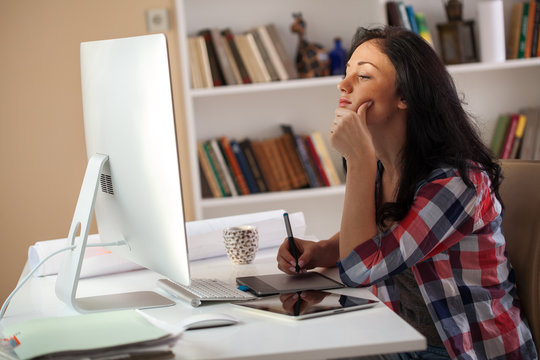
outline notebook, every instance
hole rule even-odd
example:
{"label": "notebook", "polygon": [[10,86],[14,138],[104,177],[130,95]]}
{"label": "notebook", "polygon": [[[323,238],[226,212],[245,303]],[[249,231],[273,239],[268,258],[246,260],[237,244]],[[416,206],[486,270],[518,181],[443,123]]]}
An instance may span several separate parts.
{"label": "notebook", "polygon": [[316,271],[309,272],[296,275],[288,275],[284,273],[261,275],[241,277],[237,277],[236,281],[238,285],[245,286],[250,291],[258,296],[263,296],[283,293],[287,293],[308,290],[324,290],[340,288],[344,287],[344,285]]}

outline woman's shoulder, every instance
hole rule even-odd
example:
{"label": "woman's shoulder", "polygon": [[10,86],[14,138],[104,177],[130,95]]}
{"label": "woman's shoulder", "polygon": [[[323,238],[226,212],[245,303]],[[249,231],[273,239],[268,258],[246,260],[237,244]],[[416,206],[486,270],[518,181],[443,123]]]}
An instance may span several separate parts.
{"label": "woman's shoulder", "polygon": [[471,184],[474,188],[482,188],[486,186],[489,188],[491,181],[488,175],[478,163],[470,162],[467,167],[467,172],[466,176],[468,181],[463,180],[463,175],[457,167],[451,165],[443,164],[431,171],[426,178],[417,185],[417,191],[424,186],[431,183],[444,184],[452,184],[467,187],[467,183]]}

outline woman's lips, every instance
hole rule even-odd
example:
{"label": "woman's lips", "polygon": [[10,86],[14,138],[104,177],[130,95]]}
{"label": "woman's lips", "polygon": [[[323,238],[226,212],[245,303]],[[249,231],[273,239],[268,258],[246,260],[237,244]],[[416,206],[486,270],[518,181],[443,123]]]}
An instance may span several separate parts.
{"label": "woman's lips", "polygon": [[341,107],[345,107],[351,104],[351,100],[350,102],[348,99],[344,98],[340,98],[339,101],[339,106]]}

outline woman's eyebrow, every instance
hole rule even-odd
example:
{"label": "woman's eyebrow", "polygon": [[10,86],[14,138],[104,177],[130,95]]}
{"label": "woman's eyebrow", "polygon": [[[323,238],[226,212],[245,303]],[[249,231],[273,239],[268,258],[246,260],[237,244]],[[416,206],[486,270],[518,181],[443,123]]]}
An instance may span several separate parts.
{"label": "woman's eyebrow", "polygon": [[374,64],[370,62],[366,61],[358,61],[357,64],[358,66],[368,64],[376,68],[377,69],[379,68]]}

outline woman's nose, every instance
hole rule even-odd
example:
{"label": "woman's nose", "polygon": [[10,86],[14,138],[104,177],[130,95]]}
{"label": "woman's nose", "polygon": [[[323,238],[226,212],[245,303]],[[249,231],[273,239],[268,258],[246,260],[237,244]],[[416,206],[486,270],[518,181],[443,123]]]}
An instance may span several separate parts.
{"label": "woman's nose", "polygon": [[346,93],[350,93],[351,89],[350,91],[351,88],[347,79],[348,78],[345,78],[339,82],[337,86],[338,90],[341,92]]}

